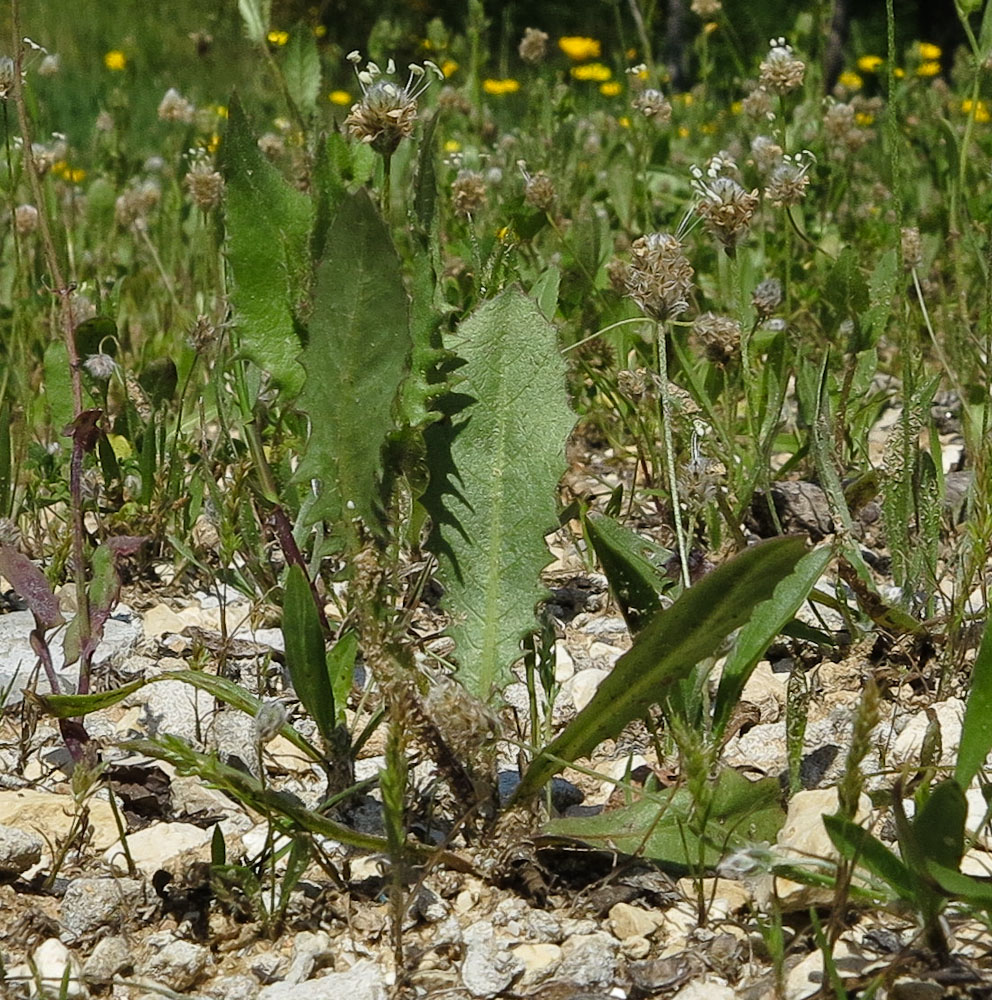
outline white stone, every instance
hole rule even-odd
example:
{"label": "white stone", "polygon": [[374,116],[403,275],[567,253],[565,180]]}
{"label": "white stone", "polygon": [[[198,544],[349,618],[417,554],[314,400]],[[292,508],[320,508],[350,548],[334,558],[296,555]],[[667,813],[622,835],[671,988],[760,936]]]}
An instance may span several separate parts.
{"label": "white stone", "polygon": [[707,977],[691,982],[684,986],[671,1000],[734,1000],[735,995],[734,991],[725,981],[711,977]]}
{"label": "white stone", "polygon": [[[89,993],[82,980],[79,960],[62,942],[55,938],[49,938],[36,948],[32,955],[32,961],[47,995],[64,997],[68,1000],[87,997]],[[65,991],[61,988],[68,968],[69,974]]]}
{"label": "white stone", "polygon": [[144,613],[142,617],[145,635],[149,637],[157,637],[170,633],[181,633],[186,625],[182,618],[164,603],[159,603]]}
{"label": "white stone", "polygon": [[258,994],[258,1000],[387,1000],[387,985],[383,971],[377,962],[370,960],[361,960],[348,970],[329,974],[300,984],[279,983],[264,987]]}
{"label": "white stone", "polygon": [[143,711],[142,722],[149,736],[164,734],[174,735],[196,746],[202,746],[202,738],[214,710],[214,699],[207,692],[178,680],[169,679],[151,684],[141,692],[143,696]]}
{"label": "white stone", "polygon": [[[961,699],[952,698],[945,701],[935,703],[930,707],[936,715],[940,729],[942,754],[939,763],[946,766],[951,766],[955,763],[960,741],[965,704]],[[920,753],[930,721],[927,712],[921,710],[908,723],[898,735],[893,745],[890,756],[890,763],[899,764],[908,763],[918,766]]]}
{"label": "white stone", "polygon": [[[78,811],[72,796],[27,789],[0,790],[0,815],[8,825],[26,831],[36,831],[52,842],[69,834]],[[87,800],[88,818],[93,837],[92,844],[98,850],[103,850],[119,838],[119,832],[110,803],[95,796]],[[43,855],[47,856],[47,846]]]}
{"label": "white stone", "polygon": [[782,717],[786,699],[786,674],[775,674],[768,661],[760,661],[746,682],[741,696],[743,700],[755,705],[759,710],[760,723],[765,724],[775,723]]}
{"label": "white stone", "polygon": [[36,834],[16,827],[0,825],[0,872],[21,875],[40,861],[44,847],[43,839]]}
{"label": "white stone", "polygon": [[461,969],[462,982],[468,991],[477,997],[493,997],[505,990],[524,969],[524,961],[510,950],[509,943],[496,937],[493,924],[489,921],[480,921],[467,928],[464,933],[465,955]]}
{"label": "white stone", "polygon": [[524,973],[516,983],[516,987],[528,987],[537,985],[552,977],[560,965],[562,956],[561,949],[558,945],[549,943],[526,943],[513,946],[512,953],[523,963]]}
{"label": "white stone", "polygon": [[555,642],[555,672],[554,676],[557,683],[561,684],[570,679],[575,674],[575,663],[563,639]]}
{"label": "white stone", "polygon": [[606,670],[590,668],[576,672],[572,678],[563,686],[563,691],[567,693],[577,711],[584,709],[592,699],[601,683],[610,674]]}
{"label": "white stone", "polygon": [[116,974],[132,965],[134,958],[131,946],[125,938],[118,936],[106,936],[99,940],[83,967],[82,975],[88,982],[105,983],[111,981]]}
{"label": "white stone", "polygon": [[588,654],[596,664],[604,665],[608,669],[612,668],[620,657],[624,654],[625,650],[604,642],[596,641],[589,646]]}
{"label": "white stone", "polygon": [[573,936],[562,942],[562,961],[557,974],[562,980],[585,986],[611,986],[615,978],[618,943],[613,936],[600,930],[590,934]]}
{"label": "white stone", "polygon": [[142,881],[136,879],[99,877],[101,878],[76,878],[69,882],[61,902],[61,924],[64,930],[63,937],[70,942],[86,934],[105,928],[116,930],[126,925],[134,918],[137,907],[146,901],[150,892]]}
{"label": "white stone", "polygon": [[[150,878],[157,870],[166,866],[168,862],[184,852],[198,848],[206,848],[212,837],[212,830],[185,823],[157,823],[126,837],[127,848],[137,869]],[[121,871],[127,871],[127,856],[119,841],[104,853],[104,861]],[[210,854],[206,850],[204,860]]]}
{"label": "white stone", "polygon": [[174,990],[183,991],[193,986],[206,970],[210,960],[210,952],[206,947],[187,941],[174,938],[167,932],[152,935],[146,942],[150,950],[138,967],[140,974],[163,984]]}
{"label": "white stone", "polygon": [[622,941],[634,937],[649,938],[663,922],[662,914],[649,911],[624,902],[620,902],[614,905],[609,912],[608,927],[615,937]]}

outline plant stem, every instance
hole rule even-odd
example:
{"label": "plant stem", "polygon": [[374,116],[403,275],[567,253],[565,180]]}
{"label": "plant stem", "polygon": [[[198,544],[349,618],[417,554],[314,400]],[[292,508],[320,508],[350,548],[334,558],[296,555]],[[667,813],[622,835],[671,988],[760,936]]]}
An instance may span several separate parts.
{"label": "plant stem", "polygon": [[685,536],[683,528],[674,460],[674,448],[671,421],[672,407],[668,379],[666,332],[664,325],[660,320],[655,322],[655,334],[658,372],[660,377],[660,408],[664,447],[664,457],[671,500],[673,517],[683,586],[688,589],[690,585],[688,559]]}

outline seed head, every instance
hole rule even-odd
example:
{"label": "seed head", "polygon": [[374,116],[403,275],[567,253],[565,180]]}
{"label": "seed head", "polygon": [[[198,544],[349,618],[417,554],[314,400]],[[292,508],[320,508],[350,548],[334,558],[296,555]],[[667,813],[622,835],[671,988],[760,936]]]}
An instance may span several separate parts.
{"label": "seed head", "polygon": [[760,319],[765,319],[772,315],[782,302],[783,294],[781,282],[775,278],[768,278],[759,283],[752,294],[752,304]]}
{"label": "seed head", "polygon": [[786,43],[784,38],[771,39],[769,54],[759,67],[759,83],[769,91],[781,95],[786,94],[802,86],[805,72],[805,64],[794,56],[793,49]]}
{"label": "seed head", "polygon": [[533,64],[537,64],[543,62],[547,54],[547,44],[549,36],[546,32],[531,27],[527,27],[518,48],[519,55],[523,61]]}
{"label": "seed head", "polygon": [[159,104],[157,113],[160,120],[188,124],[193,122],[195,115],[195,106],[174,88],[169,88]]}
{"label": "seed head", "polygon": [[748,192],[733,178],[719,175],[719,166],[711,164],[706,175],[697,167],[690,168],[694,178],[692,183],[698,197],[696,208],[706,227],[720,242],[732,257],[737,245],[746,234],[759,200],[757,189]]}
{"label": "seed head", "polygon": [[764,175],[769,174],[780,161],[783,155],[783,151],[780,145],[771,137],[764,135],[758,135],[751,141],[751,153],[758,170]]}
{"label": "seed head", "polygon": [[37,209],[34,205],[28,204],[21,204],[16,207],[14,211],[14,218],[15,228],[18,234],[22,236],[26,236],[32,233],[37,229],[39,220],[39,214]]}
{"label": "seed head", "polygon": [[97,353],[87,357],[83,364],[83,366],[92,378],[98,381],[105,381],[109,380],[116,370],[117,366],[112,356],[102,353]]}
{"label": "seed head", "polygon": [[663,125],[670,121],[672,113],[671,104],[658,89],[649,88],[636,95],[632,101],[632,107],[652,123],[658,125]]}
{"label": "seed head", "polygon": [[132,228],[141,229],[146,227],[148,216],[159,203],[161,196],[161,191],[157,183],[151,180],[145,180],[129,188],[115,200],[115,217],[118,224],[123,228]]}
{"label": "seed head", "polygon": [[7,55],[0,58],[0,101],[8,101],[14,84],[15,66],[13,59]]}
{"label": "seed head", "polygon": [[922,262],[922,249],[920,232],[917,227],[906,227],[901,229],[901,250],[903,266],[907,270],[912,270],[920,266]]}
{"label": "seed head", "polygon": [[772,121],[775,117],[770,93],[765,87],[758,85],[742,99],[742,111],[751,119],[757,122]]}
{"label": "seed head", "polygon": [[706,354],[709,359],[720,366],[726,366],[739,351],[741,336],[741,325],[732,318],[715,314],[711,312],[706,312],[694,320],[692,329],[703,345]]}
{"label": "seed head", "polygon": [[480,172],[464,169],[459,171],[452,185],[452,199],[456,214],[466,218],[475,214],[486,205],[487,197],[487,187],[485,178]]}
{"label": "seed head", "polygon": [[263,746],[271,741],[279,732],[287,720],[288,716],[285,706],[281,702],[269,700],[262,703],[259,707],[255,716],[253,729],[256,741],[259,746]]}
{"label": "seed head", "polygon": [[549,213],[553,208],[556,196],[555,184],[543,170],[532,175],[527,171],[525,161],[519,160],[517,164],[523,175],[525,182],[525,202],[541,212]]}
{"label": "seed head", "polygon": [[718,0],[692,0],[690,7],[691,11],[703,20],[709,20],[722,10],[722,3]]}
{"label": "seed head", "polygon": [[[353,51],[347,57],[354,65],[363,96],[361,100],[353,105],[344,123],[353,137],[372,146],[381,155],[390,156],[402,140],[411,136],[417,116],[417,99],[431,83],[424,68],[415,64],[410,65],[407,83],[403,88],[391,80],[382,78],[382,70],[373,62],[367,62],[365,70],[359,71],[360,55]],[[426,65],[440,80],[444,78],[443,72],[433,63],[426,61]],[[394,68],[391,59],[387,67],[387,75],[393,75]]]}
{"label": "seed head", "polygon": [[616,268],[611,276],[612,280],[621,282],[624,293],[631,297],[649,317],[662,321],[682,313],[688,308],[688,298],[692,288],[693,269],[685,255],[683,245],[674,235],[667,233],[653,233],[636,239],[631,247],[631,260],[626,269]]}
{"label": "seed head", "polygon": [[207,159],[201,157],[196,160],[188,171],[184,180],[184,184],[191,201],[204,213],[209,213],[220,204],[224,189],[224,180],[221,174],[214,169]]}
{"label": "seed head", "polygon": [[55,53],[49,53],[44,56],[37,70],[39,76],[49,78],[57,75],[61,70],[61,60],[59,54]]}
{"label": "seed head", "polygon": [[765,189],[766,196],[775,207],[790,207],[801,203],[809,183],[808,170],[815,161],[813,154],[808,151],[802,151],[794,156],[784,155],[780,163],[774,168]]}

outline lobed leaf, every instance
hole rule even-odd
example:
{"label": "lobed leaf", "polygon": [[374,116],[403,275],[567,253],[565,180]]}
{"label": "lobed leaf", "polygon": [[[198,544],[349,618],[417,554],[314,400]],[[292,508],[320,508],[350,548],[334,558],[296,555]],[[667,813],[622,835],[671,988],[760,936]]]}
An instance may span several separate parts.
{"label": "lobed leaf", "polygon": [[444,603],[454,619],[449,633],[455,638],[459,680],[471,692],[485,700],[511,680],[510,666],[520,655],[520,640],[535,627],[534,608],[543,593],[538,576],[551,559],[543,537],[556,526],[555,488],[566,467],[563,445],[576,419],[566,403],[564,364],[558,351],[556,334],[534,303],[518,289],[509,289],[485,304],[459,326],[454,345],[465,364],[457,370],[459,394],[445,396],[448,420],[431,425],[426,432],[431,481],[422,501],[434,520],[428,546],[438,559],[438,577],[445,590]]}

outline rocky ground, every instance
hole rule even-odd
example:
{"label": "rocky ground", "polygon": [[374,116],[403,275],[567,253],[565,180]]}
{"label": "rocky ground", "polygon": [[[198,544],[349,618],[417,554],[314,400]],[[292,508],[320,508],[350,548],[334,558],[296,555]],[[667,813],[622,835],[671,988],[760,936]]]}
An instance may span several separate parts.
{"label": "rocky ground", "polygon": [[[178,681],[156,682],[86,719],[116,796],[72,769],[57,728],[18,695],[36,661],[29,640],[33,617],[12,599],[0,620],[0,690],[9,688],[0,728],[0,995],[114,998],[190,997],[214,1000],[379,1000],[398,983],[385,860],[324,841],[323,864],[309,867],[287,902],[284,924],[273,932],[262,917],[279,900],[245,880],[222,891],[209,879],[213,831],[223,830],[228,864],[236,867],[266,853],[269,823],[202,782],[121,747],[126,740],[171,733],[255,772],[253,719]],[[465,871],[442,865],[418,873],[407,900],[401,936],[410,995],[453,998],[538,997],[542,1000],[671,997],[686,999],[837,996],[829,977],[840,976],[850,997],[881,981],[879,998],[992,997],[992,936],[985,924],[959,907],[946,911],[952,957],[940,963],[924,948],[913,913],[882,905],[831,914],[833,894],[732,865],[696,878],[676,878],[645,861],[549,843],[535,845],[535,876],[514,882],[485,861],[482,847],[455,843]],[[751,778],[786,775],[786,683],[791,670],[804,670],[810,693],[801,776],[803,790],[793,796],[775,851],[802,864],[837,857],[819,818],[834,811],[857,702],[869,674],[884,684],[885,695],[865,766],[868,794],[889,786],[904,764],[918,765],[922,745],[939,728],[941,762],[954,763],[966,694],[952,678],[939,692],[918,647],[871,638],[815,657],[796,642],[773,647],[744,690],[742,721],[724,749],[723,760]],[[103,687],[210,662],[222,643],[229,673],[256,694],[282,690],[282,636],[278,629],[256,627],[251,606],[236,594],[179,596],[167,591],[127,593],[108,624],[97,660]],[[564,533],[549,540],[555,559],[547,574],[558,631],[554,725],[562,725],[587,703],[631,639],[605,587]],[[634,728],[587,763],[599,776],[568,770],[555,802],[565,811],[590,813],[614,807],[618,780],[651,772],[671,780],[672,760],[659,760],[645,731]],[[278,735],[263,752],[267,780],[312,806],[322,795],[323,775]],[[979,834],[962,868],[978,876],[992,874],[982,791],[969,791],[969,828]],[[789,487],[794,527],[814,535],[830,529],[815,486]],[[810,918],[811,906],[840,932],[827,970]],[[356,764],[356,778],[374,776],[383,764],[382,743],[372,739]],[[864,794],[861,817],[890,842],[894,831]],[[370,831],[382,831],[374,795],[354,817]],[[519,682],[507,691],[507,704],[526,718],[528,690]],[[411,772],[425,800],[435,777],[424,763]],[[591,463],[582,474],[602,480],[618,473]],[[844,635],[842,619],[816,619],[816,626]],[[511,769],[515,751],[506,747],[502,767]],[[287,861],[277,862],[276,894]],[[71,609],[71,587],[60,596]]]}

